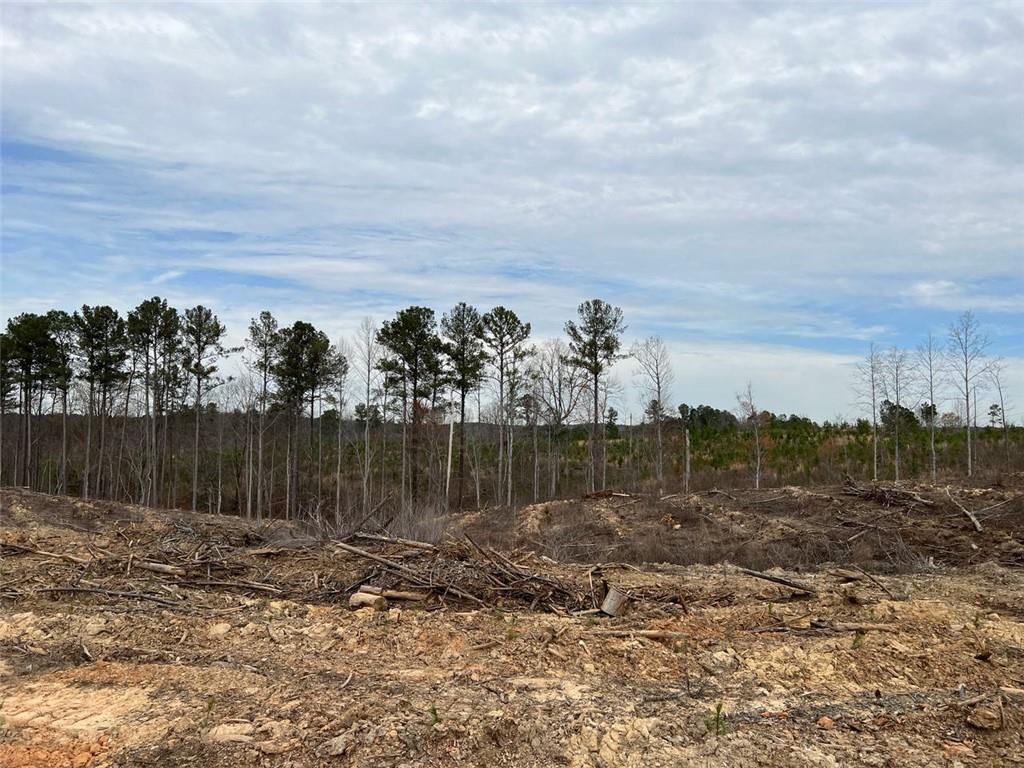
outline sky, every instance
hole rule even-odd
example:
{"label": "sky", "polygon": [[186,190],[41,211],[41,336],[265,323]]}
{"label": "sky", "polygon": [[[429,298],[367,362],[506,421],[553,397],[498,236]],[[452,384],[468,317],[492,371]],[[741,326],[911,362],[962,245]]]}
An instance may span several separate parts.
{"label": "sky", "polygon": [[[464,300],[485,309],[503,303],[532,323],[536,338],[557,337],[582,300],[600,297],[624,309],[627,342],[653,334],[666,339],[677,375],[671,400],[730,408],[749,380],[762,408],[820,419],[858,415],[850,381],[868,345],[914,347],[930,332],[943,339],[959,313],[973,309],[1008,368],[1006,379],[1016,421],[1024,416],[1024,3],[1006,3],[360,4],[1,4],[2,200],[0,317],[106,302],[124,311],[156,293],[182,308],[200,303],[214,308],[238,343],[251,317],[268,308],[283,322],[306,319],[338,339],[351,334],[365,315],[381,321],[413,303],[443,311]],[[640,413],[629,386],[619,411]],[[623,360],[615,375],[628,386],[634,366]]]}

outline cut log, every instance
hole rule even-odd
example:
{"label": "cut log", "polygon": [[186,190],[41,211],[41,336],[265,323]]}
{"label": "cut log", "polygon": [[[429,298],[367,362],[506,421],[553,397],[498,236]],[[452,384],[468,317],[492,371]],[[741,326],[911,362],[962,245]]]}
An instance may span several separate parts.
{"label": "cut log", "polygon": [[630,597],[610,584],[601,606],[601,611],[610,616],[617,617],[622,615],[629,609]]}
{"label": "cut log", "polygon": [[140,569],[149,571],[177,576],[185,576],[187,572],[183,568],[156,562],[140,561],[135,561],[134,567]]}
{"label": "cut log", "polygon": [[376,595],[364,592],[357,592],[352,595],[349,600],[349,607],[355,609],[369,607],[379,611],[387,609],[387,601],[382,595]]}
{"label": "cut log", "polygon": [[387,589],[369,585],[363,585],[359,588],[359,592],[383,597],[390,600],[419,601],[426,601],[429,597],[429,593]]}

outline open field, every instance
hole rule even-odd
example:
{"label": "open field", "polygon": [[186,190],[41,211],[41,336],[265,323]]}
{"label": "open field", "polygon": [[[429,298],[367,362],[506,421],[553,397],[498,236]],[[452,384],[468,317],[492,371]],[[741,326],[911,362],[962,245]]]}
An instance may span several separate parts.
{"label": "open field", "polygon": [[[55,497],[11,489],[0,491],[0,765],[10,768],[80,766],[845,766],[1024,765],[1024,495],[1018,487],[946,490],[914,485],[899,495],[853,495],[872,488],[771,489],[655,499],[615,495],[528,507],[520,512],[480,512],[447,522],[448,537],[435,547],[354,536],[341,543],[320,540],[298,527]],[[349,598],[362,584],[411,592],[425,600],[392,599],[384,610],[349,608]],[[593,610],[608,585],[632,595],[632,609],[615,619]]]}

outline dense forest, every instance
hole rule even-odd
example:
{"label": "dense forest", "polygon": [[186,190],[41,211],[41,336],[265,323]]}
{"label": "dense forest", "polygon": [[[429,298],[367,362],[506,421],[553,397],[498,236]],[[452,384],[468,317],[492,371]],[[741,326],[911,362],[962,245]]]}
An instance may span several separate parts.
{"label": "dense forest", "polygon": [[[941,344],[931,337],[916,351],[870,349],[854,383],[867,415],[854,423],[812,421],[763,409],[749,384],[737,398],[735,411],[673,403],[673,372],[667,347],[655,336],[624,346],[625,323],[621,310],[599,299],[586,301],[565,325],[565,338],[534,342],[529,324],[501,305],[484,313],[462,302],[438,317],[430,307],[410,306],[379,326],[367,318],[352,339],[332,343],[324,332],[303,321],[282,327],[269,311],[252,319],[243,348],[226,347],[226,328],[208,307],[179,310],[156,296],[123,315],[107,305],[16,316],[0,336],[0,482],[51,492],[237,514],[259,519],[277,516],[341,525],[381,510],[394,514],[429,515],[453,509],[511,506],[613,487],[671,492],[702,488],[836,482],[846,476],[897,480],[1024,470],[1024,429],[1007,423],[1002,361],[987,356],[987,341],[971,312],[959,317]],[[622,361],[647,404],[641,423],[623,424],[615,408],[623,389],[610,370]],[[225,361],[241,354],[240,374],[224,376]]]}

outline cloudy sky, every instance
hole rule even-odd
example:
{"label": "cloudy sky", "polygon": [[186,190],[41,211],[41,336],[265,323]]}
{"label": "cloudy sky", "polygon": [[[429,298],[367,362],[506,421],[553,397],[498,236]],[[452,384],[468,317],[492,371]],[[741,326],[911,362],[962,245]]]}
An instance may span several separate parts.
{"label": "cloudy sky", "polygon": [[2,316],[102,302],[126,309],[157,293],[181,306],[212,305],[239,340],[249,317],[268,307],[285,322],[306,318],[337,337],[350,332],[366,314],[381,319],[414,302],[444,310],[457,301],[514,307],[541,336],[556,335],[582,299],[599,296],[624,308],[631,338],[660,333],[669,343],[678,369],[674,400],[734,407],[734,394],[750,379],[764,407],[822,418],[854,413],[850,368],[870,344],[914,346],[930,331],[942,336],[959,311],[974,309],[1011,368],[1011,386],[1024,407],[1024,7],[1010,3],[656,4],[259,5],[242,3],[45,5],[5,2],[2,9]]}

